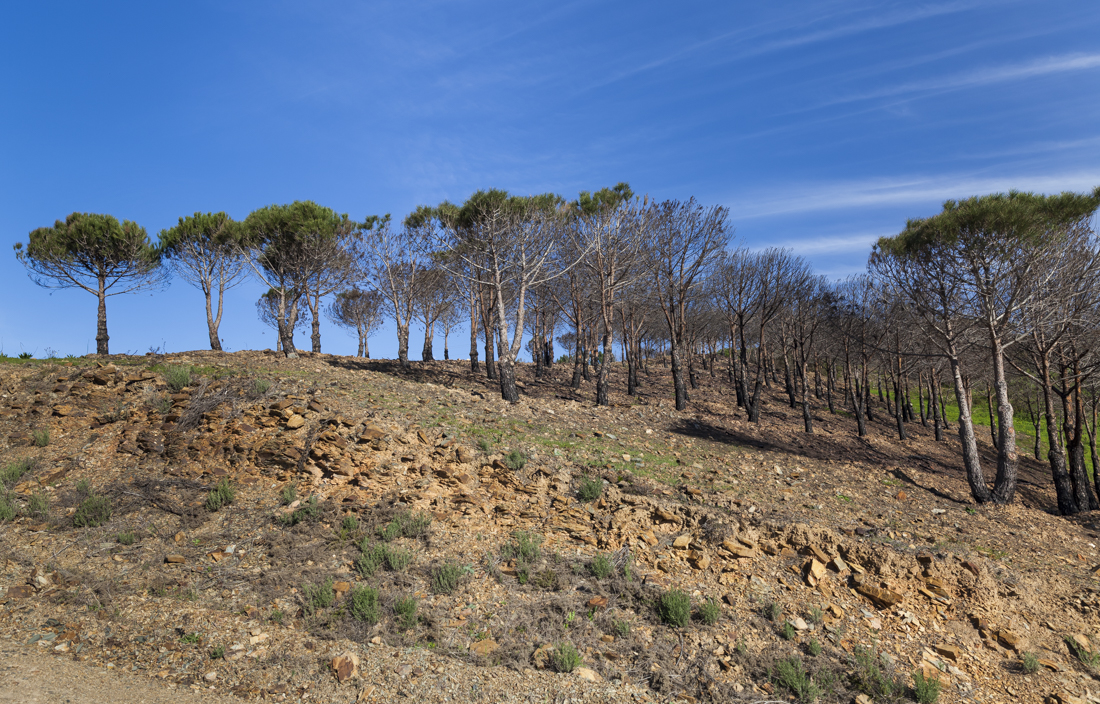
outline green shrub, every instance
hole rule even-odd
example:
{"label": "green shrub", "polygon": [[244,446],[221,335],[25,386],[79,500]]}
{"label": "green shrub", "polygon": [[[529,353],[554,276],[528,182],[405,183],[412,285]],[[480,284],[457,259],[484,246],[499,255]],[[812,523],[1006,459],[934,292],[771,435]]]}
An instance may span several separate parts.
{"label": "green shrub", "polygon": [[398,514],[397,521],[401,528],[401,534],[407,538],[419,538],[428,534],[433,519],[431,515],[423,511],[419,511],[415,513],[405,512]]}
{"label": "green shrub", "polygon": [[701,619],[706,625],[714,625],[720,619],[721,611],[719,604],[713,599],[709,599],[700,606],[698,612]]}
{"label": "green shrub", "polygon": [[419,620],[418,612],[418,602],[416,598],[412,596],[407,596],[395,601],[393,608],[401,628],[408,630],[414,628],[417,624]]}
{"label": "green shrub", "polygon": [[288,527],[296,525],[307,520],[312,521],[320,517],[320,509],[318,505],[318,500],[316,495],[312,495],[291,513],[280,515],[279,522]]}
{"label": "green shrub", "polygon": [[807,645],[807,649],[810,655],[815,657],[821,654],[822,650],[822,645],[815,639],[817,638],[812,638]]}
{"label": "green shrub", "polygon": [[304,603],[304,610],[307,615],[313,615],[319,609],[330,607],[335,601],[335,592],[333,586],[333,581],[331,577],[319,584],[305,583],[302,587],[302,595]]}
{"label": "green shrub", "polygon": [[111,502],[107,497],[91,494],[81,501],[74,514],[73,521],[74,527],[97,527],[106,523],[110,518],[112,514]]}
{"label": "green shrub", "polygon": [[180,637],[180,642],[187,644],[197,644],[202,641],[202,636],[197,633],[189,633],[191,634],[186,634]]}
{"label": "green shrub", "polygon": [[22,360],[26,360],[34,358],[33,357],[33,353],[26,352],[22,352],[18,355],[18,359]]}
{"label": "green shrub", "polygon": [[76,484],[74,488],[78,495],[87,496],[91,494],[91,487],[88,479],[82,477]]}
{"label": "green shrub", "polygon": [[280,493],[280,501],[281,505],[288,505],[294,502],[297,498],[296,486],[292,483],[284,486]]}
{"label": "green shrub", "polygon": [[913,691],[914,697],[918,704],[934,704],[939,697],[941,686],[939,679],[932,677],[926,677],[922,671],[918,670],[913,672],[913,680],[914,684]]}
{"label": "green shrub", "polygon": [[135,534],[131,531],[120,533],[116,536],[118,543],[128,546],[134,544],[136,540]]}
{"label": "green shrub", "polygon": [[771,673],[771,680],[776,686],[787,690],[800,702],[807,704],[814,702],[824,694],[824,690],[805,669],[800,659],[792,656],[790,659],[778,661]]}
{"label": "green shrub", "polygon": [[50,441],[50,432],[48,428],[41,428],[32,431],[35,446],[40,447],[45,447],[49,445]]}
{"label": "green shrub", "polygon": [[271,613],[270,618],[274,623],[278,624],[282,624],[285,615],[281,610],[277,609],[273,609]]}
{"label": "green shrub", "polygon": [[225,650],[224,646],[217,646],[211,651],[210,655],[211,659],[222,659],[224,656]]}
{"label": "green shrub", "polygon": [[599,580],[605,579],[613,573],[613,565],[609,557],[598,553],[592,560],[589,566],[590,573]]}
{"label": "green shrub", "polygon": [[379,531],[379,537],[385,542],[390,542],[402,536],[402,529],[400,524],[398,521],[394,520],[381,529]]}
{"label": "green shrub", "polygon": [[165,380],[170,389],[175,392],[178,392],[192,384],[192,377],[193,367],[190,365],[168,365],[164,371]]}
{"label": "green shrub", "polygon": [[542,589],[550,591],[555,591],[559,589],[561,585],[560,578],[557,572],[554,569],[548,568],[537,573],[533,581],[536,586]]}
{"label": "green shrub", "polygon": [[1082,646],[1072,637],[1066,636],[1064,640],[1072,654],[1083,664],[1090,668],[1096,668],[1100,662],[1100,651],[1096,651],[1090,650]]}
{"label": "green shrub", "polygon": [[515,471],[523,469],[527,462],[525,454],[517,450],[512,450],[504,458],[504,462],[507,467]]}
{"label": "green shrub", "polygon": [[786,640],[793,640],[796,635],[796,631],[793,625],[789,621],[785,621],[783,625],[780,630],[780,635]]}
{"label": "green shrub", "polygon": [[226,506],[230,505],[235,500],[236,490],[227,478],[223,478],[217,484],[214,489],[208,493],[205,503],[206,511],[215,512]]}
{"label": "green shrub", "polygon": [[253,381],[251,390],[254,397],[261,397],[266,395],[271,388],[272,384],[270,380],[262,379],[257,379]]}
{"label": "green shrub", "polygon": [[476,443],[478,448],[484,453],[488,453],[492,450],[492,445],[487,438],[479,438]]}
{"label": "green shrub", "polygon": [[690,599],[688,595],[679,589],[672,589],[659,597],[657,608],[658,615],[663,622],[669,625],[677,627],[686,627],[690,620]]}
{"label": "green shrub", "polygon": [[462,567],[454,563],[447,562],[437,566],[433,571],[431,586],[433,593],[440,594],[452,594],[458,587],[463,577],[465,572]]}
{"label": "green shrub", "polygon": [[379,591],[369,586],[362,585],[352,588],[348,598],[350,615],[357,620],[373,624],[377,623],[381,617],[381,606],[379,602]]}
{"label": "green shrub", "polygon": [[617,619],[613,621],[612,627],[614,634],[620,637],[626,637],[631,631],[631,626],[628,621]]}
{"label": "green shrub", "polygon": [[809,609],[807,616],[807,620],[814,624],[819,624],[823,621],[824,613],[820,607],[814,606]]}
{"label": "green shrub", "polygon": [[341,522],[341,531],[346,534],[350,534],[356,532],[360,526],[357,517],[354,515],[346,515]]}
{"label": "green shrub", "polygon": [[502,549],[502,554],[505,559],[516,559],[528,563],[536,562],[541,556],[541,545],[543,541],[543,536],[537,533],[524,531],[516,531],[513,535],[512,540],[504,545]]}
{"label": "green shrub", "polygon": [[49,512],[49,501],[47,495],[41,490],[36,490],[28,499],[28,503],[27,508],[29,513],[40,518],[45,518]]}
{"label": "green shrub", "polygon": [[170,397],[167,395],[158,394],[152,398],[150,405],[162,416],[169,414],[172,409],[173,403]]}
{"label": "green shrub", "polygon": [[557,671],[565,673],[573,672],[584,661],[578,649],[572,643],[566,642],[562,642],[554,648],[551,654],[551,659]]}
{"label": "green shrub", "polygon": [[356,569],[364,576],[373,576],[386,562],[386,555],[387,551],[384,545],[367,545],[364,539],[364,543],[361,547],[363,552],[355,565]]}
{"label": "green shrub", "polygon": [[12,487],[26,474],[33,470],[35,465],[34,461],[28,458],[24,458],[8,464],[0,471],[0,486],[7,487]]}
{"label": "green shrub", "polygon": [[0,522],[12,521],[19,514],[18,505],[13,494],[7,491],[0,490]]}
{"label": "green shrub", "polygon": [[1040,669],[1040,664],[1036,655],[1032,652],[1025,652],[1022,656],[1021,663],[1023,671],[1027,674],[1033,674]]}
{"label": "green shrub", "polygon": [[851,678],[852,688],[868,695],[874,700],[879,699],[889,699],[896,696],[905,689],[903,685],[895,678],[885,672],[878,656],[869,648],[856,646],[851,656],[852,673]]}
{"label": "green shrub", "polygon": [[765,608],[765,612],[767,616],[771,621],[778,622],[782,615],[783,609],[782,605],[775,601],[770,601]]}
{"label": "green shrub", "polygon": [[396,547],[386,549],[385,554],[385,559],[387,567],[390,571],[399,572],[403,571],[411,564],[413,557],[412,551],[402,548]]}
{"label": "green shrub", "polygon": [[598,477],[582,476],[580,480],[577,493],[580,500],[587,503],[597,500],[602,494],[603,486],[602,480]]}

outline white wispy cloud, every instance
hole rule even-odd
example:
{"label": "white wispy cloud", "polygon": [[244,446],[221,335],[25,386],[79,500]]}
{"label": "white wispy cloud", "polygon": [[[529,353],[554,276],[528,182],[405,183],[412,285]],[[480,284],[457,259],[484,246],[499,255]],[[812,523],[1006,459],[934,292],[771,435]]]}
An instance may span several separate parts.
{"label": "white wispy cloud", "polygon": [[839,97],[822,103],[818,107],[922,93],[935,93],[991,85],[1041,76],[1100,68],[1100,53],[1077,53],[1065,55],[1045,57],[1027,62],[1008,65],[989,67],[947,76],[908,82],[871,91]]}
{"label": "white wispy cloud", "polygon": [[1100,170],[1058,174],[999,176],[994,177],[963,175],[953,175],[851,180],[780,186],[774,192],[760,191],[729,199],[728,203],[733,220],[764,217],[776,215],[839,210],[851,208],[884,207],[917,204],[937,205],[945,200],[1013,190],[1053,193],[1065,191],[1090,191],[1100,184]]}
{"label": "white wispy cloud", "polygon": [[895,234],[883,231],[881,232],[815,237],[807,239],[791,240],[781,243],[779,246],[793,250],[796,254],[809,256],[825,254],[845,254],[870,250],[871,245],[884,235]]}

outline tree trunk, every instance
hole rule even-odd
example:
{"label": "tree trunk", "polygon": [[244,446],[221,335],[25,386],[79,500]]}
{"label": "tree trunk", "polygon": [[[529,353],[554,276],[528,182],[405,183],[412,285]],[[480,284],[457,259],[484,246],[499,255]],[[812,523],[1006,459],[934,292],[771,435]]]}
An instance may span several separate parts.
{"label": "tree trunk", "polygon": [[445,330],[444,335],[444,359],[449,361],[449,330]]}
{"label": "tree trunk", "polygon": [[994,501],[1002,505],[1009,503],[1013,500],[1017,486],[1019,457],[1017,449],[1014,425],[1014,411],[1009,398],[1008,385],[1005,374],[1003,352],[999,339],[993,338],[993,367],[998,409],[998,464],[993,493]]}
{"label": "tree trunk", "polygon": [[212,292],[208,289],[204,289],[209,339],[211,350],[218,351],[222,351],[219,335],[219,326],[222,310],[221,296],[219,296],[218,308],[216,317],[213,310],[212,301]]}
{"label": "tree trunk", "polygon": [[930,405],[933,416],[934,430],[934,434],[936,442],[942,442],[944,439],[943,431],[944,427],[943,420],[941,416],[941,406],[939,398],[939,385],[936,376],[936,372],[933,367],[930,371],[929,381],[930,395]]}
{"label": "tree trunk", "polygon": [[106,296],[105,292],[106,288],[105,276],[100,276],[98,283],[97,336],[96,334],[97,348],[97,354],[102,355],[109,355],[109,338],[107,326],[106,303]]}
{"label": "tree trunk", "polygon": [[480,370],[477,345],[477,322],[476,297],[471,296],[470,302],[470,311],[471,315],[470,326],[470,353],[471,372],[477,374]]}
{"label": "tree trunk", "polygon": [[894,385],[894,396],[895,416],[896,424],[899,436],[899,439],[903,441],[907,439],[907,432],[905,426],[905,415],[902,389],[900,388],[901,380],[900,375],[895,378]]}
{"label": "tree trunk", "polygon": [[1100,456],[1098,456],[1097,433],[1097,404],[1095,396],[1092,401],[1092,421],[1090,425],[1086,416],[1085,421],[1085,429],[1088,435],[1090,451],[1093,469],[1093,478],[1097,495],[1100,496]]}
{"label": "tree trunk", "polygon": [[928,427],[927,418],[925,410],[925,405],[923,393],[924,389],[923,377],[923,373],[918,371],[918,382],[917,387],[918,395],[919,415],[920,421],[923,427]]}
{"label": "tree trunk", "polygon": [[[1080,388],[1079,381],[1069,395],[1073,401],[1072,415],[1073,419],[1072,426],[1070,420],[1070,409],[1066,397],[1063,397],[1063,426],[1066,439],[1066,448],[1068,456],[1069,471],[1074,489],[1075,497],[1079,511],[1096,510],[1098,505],[1090,483],[1085,465],[1084,455],[1082,422],[1083,408],[1080,402]],[[1078,376],[1076,368],[1073,376]]]}
{"label": "tree trunk", "polygon": [[281,296],[280,301],[277,324],[278,328],[278,333],[283,354],[288,358],[297,358],[298,356],[294,342],[293,335],[297,322],[297,312],[296,303],[292,304],[288,310],[285,304],[285,296]]}
{"label": "tree trunk", "polygon": [[972,420],[968,396],[955,350],[951,349],[949,359],[959,411],[959,434],[967,480],[974,498],[980,503],[988,503],[993,497],[985,482],[980,462]]}
{"label": "tree trunk", "polygon": [[987,405],[990,421],[990,429],[991,443],[995,449],[998,445],[997,425],[993,410],[992,391],[991,387],[987,382]]}
{"label": "tree trunk", "polygon": [[675,398],[675,409],[681,412],[687,408],[688,400],[688,390],[685,382],[683,366],[681,356],[681,352],[677,343],[673,342],[671,346],[671,364]]}
{"label": "tree trunk", "polygon": [[610,328],[605,327],[605,332],[603,338],[603,354],[600,360],[597,375],[596,406],[606,406],[610,405],[609,396],[609,378],[611,353],[613,341]]}
{"label": "tree trunk", "polygon": [[515,362],[504,356],[498,364],[498,369],[502,399],[511,403],[517,403],[519,400],[518,388],[516,383]]}
{"label": "tree trunk", "polygon": [[810,410],[808,376],[807,364],[804,360],[801,365],[802,408],[802,412],[804,423],[804,431],[809,434],[813,434],[813,427],[812,416]]}
{"label": "tree trunk", "polygon": [[311,307],[312,323],[311,344],[312,342],[312,352],[317,353],[321,352],[320,317],[320,311],[319,300],[316,305]]}
{"label": "tree trunk", "polygon": [[794,383],[792,376],[791,367],[789,360],[789,356],[785,344],[783,350],[783,366],[785,390],[788,396],[789,407],[793,409],[797,407],[797,402]]}
{"label": "tree trunk", "polygon": [[433,349],[434,335],[434,322],[425,325],[425,336],[422,351],[422,361],[434,361],[434,353]]}
{"label": "tree trunk", "polygon": [[399,347],[398,352],[399,363],[402,368],[407,369],[411,366],[409,360],[408,352],[409,348],[409,323],[401,324],[399,323],[397,327]]}
{"label": "tree trunk", "polygon": [[495,379],[497,374],[497,366],[494,361],[495,357],[493,348],[494,336],[494,331],[490,328],[485,331],[485,341],[484,345],[485,355],[485,362],[487,379]]}

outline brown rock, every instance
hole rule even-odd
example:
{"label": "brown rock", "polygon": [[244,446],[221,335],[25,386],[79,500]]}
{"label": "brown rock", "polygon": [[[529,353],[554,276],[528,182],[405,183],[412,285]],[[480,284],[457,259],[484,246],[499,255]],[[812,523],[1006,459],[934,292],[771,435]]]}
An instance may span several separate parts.
{"label": "brown rock", "polygon": [[186,558],[182,555],[176,554],[165,555],[164,562],[170,564],[182,564],[186,562]]}
{"label": "brown rock", "polygon": [[641,538],[650,546],[656,546],[659,542],[652,530],[648,530],[646,533],[642,534]]}
{"label": "brown rock", "polygon": [[469,449],[463,446],[459,446],[455,451],[457,460],[461,463],[468,464],[473,462],[476,458],[475,454]]}
{"label": "brown rock", "polygon": [[357,655],[350,650],[332,659],[331,668],[335,674],[338,681],[342,683],[354,677],[358,674],[358,669],[360,661]]}
{"label": "brown rock", "polygon": [[667,522],[679,522],[679,519],[676,514],[658,507],[654,509],[654,513],[657,519]]}
{"label": "brown rock", "polygon": [[1092,647],[1090,641],[1085,635],[1079,633],[1071,636],[1072,640],[1082,649],[1088,652],[1092,652]]}
{"label": "brown rock", "polygon": [[691,536],[687,535],[681,535],[674,539],[673,544],[673,548],[683,549],[687,549],[690,545],[692,540]]}
{"label": "brown rock", "polygon": [[609,602],[607,597],[600,596],[596,596],[588,600],[587,604],[588,608],[603,608],[607,606]]}
{"label": "brown rock", "polygon": [[903,599],[902,595],[891,590],[878,588],[867,584],[857,584],[855,588],[857,592],[869,598],[885,609],[900,603]]}
{"label": "brown rock", "polygon": [[15,586],[9,587],[6,594],[6,598],[28,598],[34,595],[34,590],[31,586]]}
{"label": "brown rock", "polygon": [[499,648],[499,644],[494,639],[485,639],[471,644],[469,650],[473,653],[485,657],[489,655]]}
{"label": "brown rock", "polygon": [[544,644],[536,649],[532,656],[532,661],[536,668],[542,669],[548,666],[553,650],[553,646],[549,644]]}
{"label": "brown rock", "polygon": [[1021,649],[1022,641],[1021,637],[1016,633],[1007,629],[1001,629],[998,633],[998,638],[1003,645],[1008,648],[1019,651]]}
{"label": "brown rock", "polygon": [[842,573],[848,571],[849,567],[841,557],[837,556],[830,561],[829,566],[838,573]]}
{"label": "brown rock", "polygon": [[722,544],[722,547],[731,553],[736,557],[743,558],[753,558],[757,557],[758,553],[752,549],[729,539],[725,539]]}
{"label": "brown rock", "polygon": [[807,566],[806,570],[808,575],[813,577],[816,581],[822,579],[826,573],[826,568],[824,564],[816,559],[811,559]]}
{"label": "brown rock", "polygon": [[697,550],[693,550],[689,556],[689,560],[697,570],[705,570],[710,566],[711,562],[709,557],[705,552]]}
{"label": "brown rock", "polygon": [[978,566],[974,563],[970,561],[963,561],[962,566],[976,576],[980,575],[980,571]]}
{"label": "brown rock", "polygon": [[286,422],[286,428],[291,430],[301,428],[306,424],[306,420],[300,415],[294,413]]}
{"label": "brown rock", "polygon": [[940,655],[951,660],[956,663],[958,663],[961,652],[957,646],[947,645],[935,645],[935,651]]}
{"label": "brown rock", "polygon": [[577,667],[574,672],[578,678],[591,682],[598,682],[602,681],[602,677],[595,671],[589,668],[583,667]]}
{"label": "brown rock", "polygon": [[895,496],[898,501],[905,501],[908,497],[904,490],[899,490]]}

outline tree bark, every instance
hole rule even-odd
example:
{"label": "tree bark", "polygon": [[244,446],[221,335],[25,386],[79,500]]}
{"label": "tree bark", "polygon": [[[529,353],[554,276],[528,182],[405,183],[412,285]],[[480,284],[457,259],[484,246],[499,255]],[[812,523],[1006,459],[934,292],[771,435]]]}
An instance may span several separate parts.
{"label": "tree bark", "polygon": [[1019,457],[1017,449],[1014,425],[1014,411],[1010,401],[1004,366],[1003,347],[999,339],[993,337],[993,368],[998,409],[998,448],[997,470],[993,493],[993,501],[1003,505],[1013,501],[1017,486]]}
{"label": "tree bark", "polygon": [[515,363],[504,356],[498,364],[498,370],[502,399],[510,403],[517,403],[519,400],[518,388],[516,382]]}
{"label": "tree bark", "polygon": [[980,503],[986,503],[992,500],[991,492],[985,483],[976,442],[970,408],[968,393],[963,378],[956,351],[952,343],[949,350],[949,360],[959,411],[959,434],[967,480],[974,498]]}
{"label": "tree bark", "polygon": [[675,400],[675,409],[681,412],[687,408],[688,400],[688,392],[684,377],[684,373],[679,346],[673,341],[671,348],[671,362]]}
{"label": "tree bark", "polygon": [[609,396],[609,376],[612,347],[612,335],[609,327],[605,327],[605,332],[603,336],[603,354],[600,360],[597,375],[597,383],[596,406],[606,406],[610,405]]}
{"label": "tree bark", "polygon": [[410,368],[409,355],[408,356],[409,346],[409,324],[406,323],[397,325],[398,339],[399,344],[398,353],[398,357],[400,366],[405,369]]}
{"label": "tree bark", "polygon": [[930,371],[929,381],[930,393],[930,406],[933,417],[934,429],[934,434],[936,442],[941,442],[945,439],[943,433],[944,427],[943,420],[941,416],[941,406],[939,398],[939,384],[936,378],[936,371],[933,367]]}
{"label": "tree bark", "polygon": [[422,351],[422,361],[434,361],[433,343],[434,339],[434,320],[433,322],[425,325],[425,336]]}
{"label": "tree bark", "polygon": [[222,298],[220,294],[218,304],[216,315],[213,310],[212,301],[212,292],[208,288],[204,289],[208,327],[209,340],[212,351],[222,351],[219,335],[219,327],[222,314]]}
{"label": "tree bark", "polygon": [[102,355],[109,355],[109,338],[107,326],[106,303],[106,285],[105,276],[99,275],[98,281],[97,336],[96,334],[97,348],[97,354]]}

